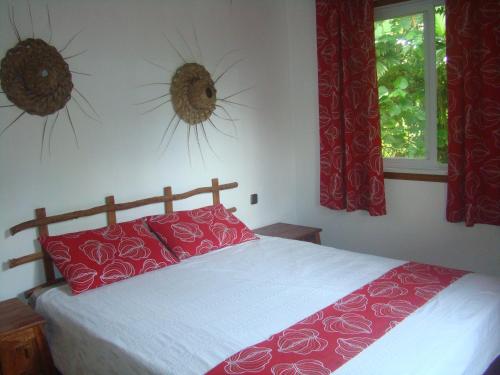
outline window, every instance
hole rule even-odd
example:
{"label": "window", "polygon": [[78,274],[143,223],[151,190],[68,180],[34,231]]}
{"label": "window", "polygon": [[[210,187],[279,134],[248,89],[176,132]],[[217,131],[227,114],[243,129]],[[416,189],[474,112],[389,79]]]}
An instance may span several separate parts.
{"label": "window", "polygon": [[442,174],[446,173],[447,153],[447,102],[445,40],[445,15],[443,1],[435,0],[420,0],[401,3],[375,8],[375,41],[377,60],[377,70],[382,140],[382,152],[386,171]]}

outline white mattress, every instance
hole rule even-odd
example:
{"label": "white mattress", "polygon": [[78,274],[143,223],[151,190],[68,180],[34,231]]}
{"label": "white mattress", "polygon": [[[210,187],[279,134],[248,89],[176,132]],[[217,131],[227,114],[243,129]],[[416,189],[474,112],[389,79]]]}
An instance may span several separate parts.
{"label": "white mattress", "polygon": [[[404,262],[397,260],[355,253],[308,243],[267,237],[188,259],[179,264],[71,297],[67,286],[51,289],[37,299],[37,309],[47,320],[48,341],[57,367],[64,375],[81,374],[202,374],[236,352],[261,341],[332,303]],[[454,283],[357,356],[335,371],[335,375],[445,375],[480,375],[500,352],[500,279],[470,273]]]}

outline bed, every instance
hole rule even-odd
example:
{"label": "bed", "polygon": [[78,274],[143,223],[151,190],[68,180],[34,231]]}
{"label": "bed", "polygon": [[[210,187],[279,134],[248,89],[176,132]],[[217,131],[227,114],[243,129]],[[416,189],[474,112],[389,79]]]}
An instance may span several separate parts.
{"label": "bed", "polygon": [[[310,243],[263,236],[259,239],[186,259],[177,264],[73,296],[66,285],[48,288],[36,298],[36,309],[47,319],[47,336],[55,364],[64,375],[79,374],[201,374],[209,371],[235,353],[265,340],[274,334],[282,331],[405,263],[397,260],[356,253]],[[469,273],[451,284],[360,353],[337,369],[334,375],[419,374],[424,375],[482,374],[500,352],[500,279]]]}

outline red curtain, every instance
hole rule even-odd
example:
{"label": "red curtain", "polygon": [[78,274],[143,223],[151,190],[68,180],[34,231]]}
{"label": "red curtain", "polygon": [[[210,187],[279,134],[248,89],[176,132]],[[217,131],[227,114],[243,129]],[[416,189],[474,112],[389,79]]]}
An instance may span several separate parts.
{"label": "red curtain", "polygon": [[500,0],[447,0],[446,5],[448,97],[448,126],[449,130],[447,220],[453,222],[465,221],[467,227],[479,223],[500,225]]}
{"label": "red curtain", "polygon": [[381,146],[374,34],[373,0],[316,0],[318,75],[319,89],[320,163],[320,204],[332,209],[352,211],[360,209],[368,210],[371,215],[382,215],[386,214]]}

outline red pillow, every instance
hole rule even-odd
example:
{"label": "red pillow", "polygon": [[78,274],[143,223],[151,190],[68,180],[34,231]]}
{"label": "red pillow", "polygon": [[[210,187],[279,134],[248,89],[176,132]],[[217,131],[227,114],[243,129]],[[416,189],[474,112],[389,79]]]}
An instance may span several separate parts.
{"label": "red pillow", "polygon": [[173,256],[148,228],[143,218],[97,229],[41,238],[39,240],[43,248],[51,257],[54,263],[71,287],[73,294],[79,293],[167,266],[179,262]]}
{"label": "red pillow", "polygon": [[150,216],[145,219],[151,229],[167,246],[180,260],[193,256],[202,254],[231,245],[242,243],[251,240],[258,239],[258,237],[221,204],[210,206],[188,211],[177,211],[167,215]]}

